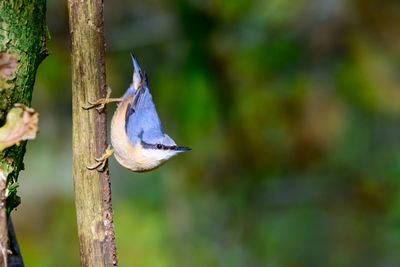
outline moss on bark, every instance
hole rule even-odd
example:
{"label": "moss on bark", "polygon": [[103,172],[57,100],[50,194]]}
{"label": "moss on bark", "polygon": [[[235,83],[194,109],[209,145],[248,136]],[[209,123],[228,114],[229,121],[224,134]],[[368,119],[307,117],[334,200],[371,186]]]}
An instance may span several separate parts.
{"label": "moss on bark", "polygon": [[[18,64],[17,68],[7,75],[0,75],[0,125],[4,124],[8,111],[17,103],[25,104],[30,107],[36,71],[41,61],[47,56],[46,41],[49,36],[45,22],[46,0],[0,0],[0,53],[11,55],[15,56]],[[25,153],[26,146],[26,142],[21,142],[20,146],[13,146],[0,152],[0,166],[6,175],[7,193],[6,207],[8,213],[19,204],[20,200],[16,194],[17,178],[19,173],[23,168],[23,157]]]}

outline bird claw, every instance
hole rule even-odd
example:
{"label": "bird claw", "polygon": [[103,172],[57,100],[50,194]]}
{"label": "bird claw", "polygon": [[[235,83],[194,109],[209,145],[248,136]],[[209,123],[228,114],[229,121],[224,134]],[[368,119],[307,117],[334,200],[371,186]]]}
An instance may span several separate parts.
{"label": "bird claw", "polygon": [[97,163],[95,165],[91,166],[87,166],[87,169],[92,170],[96,169],[100,172],[103,172],[106,164],[107,163],[107,159],[112,156],[113,152],[110,145],[109,145],[106,150],[104,154],[100,157],[95,159]]}
{"label": "bird claw", "polygon": [[82,107],[83,109],[88,110],[94,108],[100,112],[103,110],[104,110],[106,104],[113,102],[118,102],[122,101],[122,98],[110,98],[111,94],[112,91],[110,86],[107,86],[107,93],[106,98],[102,98],[95,101],[88,101],[89,105],[87,106]]}
{"label": "bird claw", "polygon": [[103,163],[99,162],[98,163],[92,166],[87,166],[85,167],[89,170],[91,170],[98,169],[96,170],[100,171],[103,169],[99,168],[102,164]]}

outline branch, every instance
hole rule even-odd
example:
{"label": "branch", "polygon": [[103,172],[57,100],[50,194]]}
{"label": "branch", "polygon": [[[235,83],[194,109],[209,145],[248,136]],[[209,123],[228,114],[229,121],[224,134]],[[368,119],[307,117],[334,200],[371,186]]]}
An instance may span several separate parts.
{"label": "branch", "polygon": [[81,108],[90,100],[102,98],[106,96],[105,75],[105,53],[103,31],[103,4],[101,0],[90,1],[68,0],[70,32],[72,41],[72,75],[73,105],[73,168],[75,200],[82,266],[117,266],[117,262],[113,221],[113,213],[111,205],[111,197],[110,182],[107,165],[104,172],[90,171],[85,167],[93,163],[95,157],[100,157],[107,148],[107,123],[105,110],[99,113],[95,110],[87,111]]}

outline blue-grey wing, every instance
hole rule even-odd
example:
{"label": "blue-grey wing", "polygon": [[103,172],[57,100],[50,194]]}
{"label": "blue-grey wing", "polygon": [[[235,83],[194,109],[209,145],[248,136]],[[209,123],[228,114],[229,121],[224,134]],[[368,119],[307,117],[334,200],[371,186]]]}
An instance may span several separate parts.
{"label": "blue-grey wing", "polygon": [[134,146],[141,138],[148,143],[153,143],[160,138],[163,134],[161,123],[159,118],[151,95],[147,87],[148,86],[140,86],[136,92],[131,103],[128,107],[126,113],[126,133]]}

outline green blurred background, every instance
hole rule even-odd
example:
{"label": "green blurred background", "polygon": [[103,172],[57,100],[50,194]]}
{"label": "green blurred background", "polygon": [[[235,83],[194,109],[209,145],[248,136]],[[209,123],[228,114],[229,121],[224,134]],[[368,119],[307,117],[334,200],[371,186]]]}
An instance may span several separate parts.
{"label": "green blurred background", "polygon": [[[157,170],[147,173],[133,173],[118,165],[113,157],[110,163],[119,266],[400,266],[400,2],[364,0],[244,0],[104,1],[107,65],[107,82],[113,89],[113,98],[122,95],[131,81],[132,65],[129,53],[134,52],[142,67],[149,74],[150,88],[165,130],[180,145],[191,146],[193,150],[178,156]],[[25,159],[26,170],[21,174],[19,193],[23,202],[12,215],[26,266],[80,266],[72,181],[70,47],[66,1],[48,0],[47,21],[52,38],[47,44],[51,54],[41,65],[37,75],[32,105],[40,114],[40,132],[36,140],[29,142]],[[109,118],[116,105],[109,104]]]}

